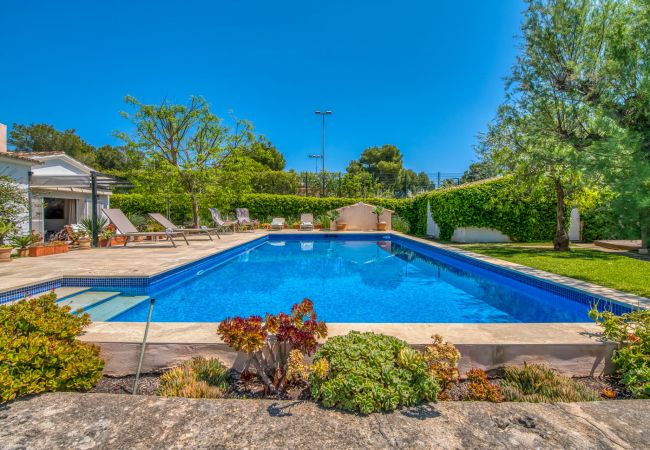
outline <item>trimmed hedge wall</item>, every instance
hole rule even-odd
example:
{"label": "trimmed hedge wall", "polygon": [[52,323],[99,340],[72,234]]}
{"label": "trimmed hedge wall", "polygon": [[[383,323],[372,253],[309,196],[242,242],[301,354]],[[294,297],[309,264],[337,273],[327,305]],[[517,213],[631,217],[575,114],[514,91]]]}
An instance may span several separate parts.
{"label": "trimmed hedge wall", "polygon": [[[410,218],[412,204],[412,200],[375,198],[360,199],[350,198],[325,198],[270,194],[247,194],[231,204],[225,205],[216,198],[204,197],[200,199],[200,217],[209,218],[208,207],[218,207],[224,214],[228,213],[232,214],[235,207],[244,207],[249,209],[251,217],[265,221],[273,217],[297,218],[302,213],[311,212],[317,217],[331,210],[362,201],[370,204],[379,205],[392,210],[410,223]],[[138,194],[113,194],[110,201],[111,207],[118,208],[127,214],[138,214],[145,215],[149,212],[169,213],[170,219],[179,223],[191,220],[191,203],[189,197],[182,194],[178,195],[162,196]]]}
{"label": "trimmed hedge wall", "polygon": [[555,221],[555,204],[550,196],[546,199],[531,199],[516,188],[513,179],[508,176],[494,180],[488,180],[459,187],[438,190],[416,197],[414,201],[413,210],[409,216],[413,219],[410,223],[412,233],[422,235],[426,233],[426,219],[427,202],[430,202],[433,219],[440,228],[440,240],[450,240],[455,229],[461,227],[485,227],[497,229],[516,241],[533,241],[550,240],[554,237]]}
{"label": "trimmed hedge wall", "polygon": [[[249,208],[251,217],[265,221],[273,217],[297,218],[301,213],[310,212],[317,216],[334,209],[361,201],[394,210],[396,214],[408,222],[411,234],[422,235],[426,234],[426,219],[427,202],[430,201],[433,218],[440,228],[440,239],[449,240],[457,227],[485,227],[497,229],[516,241],[535,241],[550,240],[554,237],[555,221],[555,205],[550,194],[546,199],[532,199],[516,188],[513,180],[508,177],[480,182],[453,188],[438,190],[409,199],[370,198],[366,199],[305,197],[292,195],[260,194],[246,194],[230,204],[225,204],[217,198],[205,196],[200,201],[201,218],[210,218],[207,207],[218,207],[225,213],[232,213],[235,207]],[[129,214],[135,213],[144,215],[149,212],[169,213],[171,220],[181,223],[191,220],[191,203],[187,195],[161,196],[137,194],[114,194],[111,198],[111,205]]]}

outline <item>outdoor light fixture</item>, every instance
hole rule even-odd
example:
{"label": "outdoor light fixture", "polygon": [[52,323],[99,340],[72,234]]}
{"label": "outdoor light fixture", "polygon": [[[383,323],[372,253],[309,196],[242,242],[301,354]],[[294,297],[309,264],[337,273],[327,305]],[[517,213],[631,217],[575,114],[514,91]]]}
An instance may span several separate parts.
{"label": "outdoor light fixture", "polygon": [[325,194],[325,115],[331,115],[333,111],[329,110],[324,111],[316,110],[314,114],[322,116],[322,150],[321,154],[322,164],[322,179],[321,196],[323,197]]}

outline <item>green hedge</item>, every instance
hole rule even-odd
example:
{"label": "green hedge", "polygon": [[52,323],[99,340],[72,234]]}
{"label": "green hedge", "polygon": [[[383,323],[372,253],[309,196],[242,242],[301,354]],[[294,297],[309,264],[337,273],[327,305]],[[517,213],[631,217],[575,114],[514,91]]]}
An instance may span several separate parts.
{"label": "green hedge", "polygon": [[[210,217],[208,207],[215,207],[221,209],[223,214],[233,214],[235,206],[249,208],[250,216],[265,221],[273,217],[297,218],[300,214],[309,212],[317,216],[321,215],[331,210],[361,201],[391,209],[410,222],[409,218],[412,200],[373,198],[365,199],[343,198],[324,198],[289,195],[263,194],[248,194],[231,203],[226,204],[218,199],[206,196],[200,197],[200,211],[201,217],[206,218]],[[191,203],[189,197],[181,194],[175,195],[115,194],[111,196],[111,207],[118,208],[127,214],[138,214],[145,215],[149,212],[159,212],[169,215],[170,219],[179,223],[191,221]]]}
{"label": "green hedge", "polygon": [[409,216],[412,233],[421,235],[426,233],[426,218],[427,205],[430,201],[432,217],[440,229],[440,240],[450,240],[455,229],[461,227],[485,227],[497,229],[516,241],[534,241],[549,240],[553,238],[555,226],[555,205],[551,197],[532,199],[517,188],[513,179],[508,176],[498,179],[474,183],[460,187],[438,190],[416,197]]}
{"label": "green hedge", "polygon": [[[408,223],[410,234],[421,235],[426,234],[427,212],[427,202],[431,203],[432,217],[441,229],[440,239],[449,240],[455,228],[472,226],[495,228],[516,241],[531,241],[552,240],[555,227],[555,206],[552,195],[542,198],[533,199],[528,195],[522,194],[510,177],[495,180],[485,181],[459,187],[439,190],[418,196],[412,199],[356,198],[324,198],[269,194],[247,194],[227,203],[223,199],[206,196],[200,198],[201,217],[210,218],[207,208],[216,206],[225,214],[232,214],[235,207],[245,207],[249,209],[251,217],[266,221],[273,217],[297,218],[301,213],[310,212],[317,216],[334,209],[361,201],[391,209]],[[128,213],[145,214],[149,212],[160,212],[169,215],[172,220],[181,223],[191,221],[191,205],[188,195],[172,195],[114,194],[111,198],[111,205]]]}

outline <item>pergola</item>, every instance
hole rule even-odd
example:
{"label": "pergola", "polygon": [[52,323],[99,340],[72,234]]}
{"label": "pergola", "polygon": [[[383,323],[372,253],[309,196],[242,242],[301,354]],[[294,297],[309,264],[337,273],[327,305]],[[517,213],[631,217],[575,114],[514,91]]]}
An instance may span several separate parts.
{"label": "pergola", "polygon": [[121,178],[98,172],[91,171],[89,175],[34,175],[30,173],[29,180],[30,192],[29,190],[30,199],[29,204],[31,210],[31,188],[39,188],[46,187],[50,190],[65,192],[65,191],[72,190],[91,194],[92,204],[92,210],[91,214],[93,226],[92,235],[92,245],[97,247],[98,241],[98,213],[97,209],[98,203],[98,191],[111,191],[117,187],[131,187],[131,184]]}

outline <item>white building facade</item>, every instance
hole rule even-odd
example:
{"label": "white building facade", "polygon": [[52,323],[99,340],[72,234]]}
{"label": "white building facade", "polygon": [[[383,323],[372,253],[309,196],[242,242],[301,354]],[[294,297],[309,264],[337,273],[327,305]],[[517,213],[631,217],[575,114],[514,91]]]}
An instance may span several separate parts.
{"label": "white building facade", "polygon": [[[10,177],[25,191],[29,199],[29,212],[19,227],[24,234],[32,230],[46,236],[50,236],[61,230],[67,224],[75,224],[91,215],[92,201],[90,178],[93,169],[78,161],[63,152],[9,152],[6,143],[6,126],[0,124],[0,174]],[[100,189],[97,193],[98,209],[109,206],[110,191]]]}

